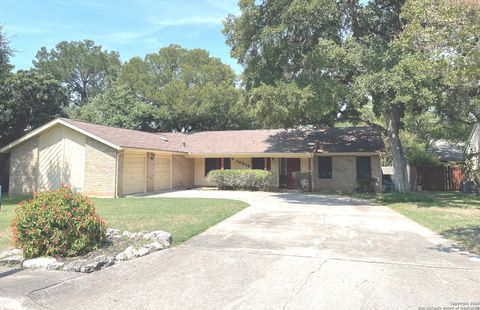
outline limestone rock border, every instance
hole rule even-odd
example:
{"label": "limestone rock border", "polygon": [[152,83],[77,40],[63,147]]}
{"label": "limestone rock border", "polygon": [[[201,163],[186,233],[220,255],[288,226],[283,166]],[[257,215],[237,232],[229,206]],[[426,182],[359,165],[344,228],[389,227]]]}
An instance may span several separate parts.
{"label": "limestone rock border", "polygon": [[157,251],[163,250],[171,246],[172,241],[172,237],[170,233],[163,231],[148,231],[144,230],[139,232],[134,232],[124,231],[120,234],[120,229],[107,228],[106,233],[106,239],[112,241],[123,237],[136,240],[147,240],[152,241],[137,248],[133,246],[129,246],[124,250],[113,256],[105,255],[99,255],[91,259],[80,259],[66,263],[53,257],[41,257],[25,260],[22,255],[22,251],[18,249],[14,249],[0,252],[0,265],[13,265],[20,266],[27,269],[54,270],[72,272],[90,273],[113,265],[119,263],[150,254]]}

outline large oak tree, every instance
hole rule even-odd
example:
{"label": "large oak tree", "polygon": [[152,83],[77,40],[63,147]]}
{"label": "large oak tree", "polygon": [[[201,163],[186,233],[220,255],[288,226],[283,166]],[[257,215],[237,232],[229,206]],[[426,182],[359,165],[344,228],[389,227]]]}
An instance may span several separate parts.
{"label": "large oak tree", "polygon": [[89,99],[102,92],[117,78],[121,64],[118,53],[104,50],[103,51],[101,46],[97,45],[91,40],[85,40],[81,41],[63,41],[57,44],[54,49],[48,50],[43,46],[37,53],[36,58],[33,62],[35,69],[41,73],[50,75],[63,84],[67,89],[70,100],[76,106],[81,106],[86,103]]}

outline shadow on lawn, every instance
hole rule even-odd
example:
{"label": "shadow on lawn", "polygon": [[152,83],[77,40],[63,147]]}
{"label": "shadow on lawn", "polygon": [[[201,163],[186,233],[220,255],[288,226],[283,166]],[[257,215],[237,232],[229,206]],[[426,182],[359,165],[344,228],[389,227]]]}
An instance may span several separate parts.
{"label": "shadow on lawn", "polygon": [[439,193],[433,192],[429,192],[428,195],[433,199],[430,201],[418,201],[417,206],[424,208],[434,207],[441,208],[450,208],[473,209],[480,209],[480,197],[473,194],[467,194],[452,192],[443,192]]}
{"label": "shadow on lawn", "polygon": [[[470,226],[451,229],[442,232],[441,235],[446,238],[452,240],[460,244],[451,244],[447,246],[439,246],[434,249],[436,250],[448,253],[456,252],[471,257],[478,257],[480,254],[480,225],[475,226]],[[465,252],[467,251],[471,252],[471,253]],[[470,254],[474,253],[474,255]]]}

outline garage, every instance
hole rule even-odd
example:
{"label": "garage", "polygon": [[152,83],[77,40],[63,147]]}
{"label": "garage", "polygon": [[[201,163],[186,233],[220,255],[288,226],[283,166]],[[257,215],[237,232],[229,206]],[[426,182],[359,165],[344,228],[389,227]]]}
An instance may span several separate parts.
{"label": "garage", "polygon": [[128,194],[146,192],[146,161],[147,159],[146,154],[124,154],[123,180],[123,194]]}
{"label": "garage", "polygon": [[169,189],[171,188],[171,157],[162,157],[157,155],[155,158],[155,162],[154,183],[154,190],[157,191]]}

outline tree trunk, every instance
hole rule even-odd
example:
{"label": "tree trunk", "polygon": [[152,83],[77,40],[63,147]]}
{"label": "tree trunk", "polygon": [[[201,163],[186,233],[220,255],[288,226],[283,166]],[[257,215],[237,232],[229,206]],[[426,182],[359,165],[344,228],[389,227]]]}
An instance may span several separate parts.
{"label": "tree trunk", "polygon": [[386,126],[387,138],[392,154],[393,158],[393,171],[394,169],[393,180],[394,186],[396,191],[404,193],[410,190],[409,186],[407,170],[407,165],[402,145],[400,140],[399,133],[399,126],[400,120],[398,114],[393,110],[383,110],[383,114],[385,121]]}

